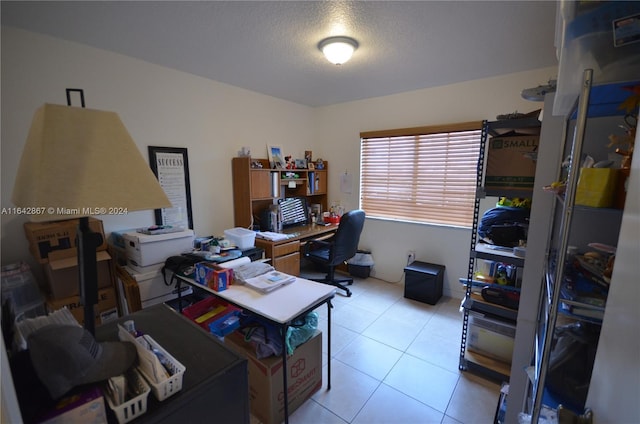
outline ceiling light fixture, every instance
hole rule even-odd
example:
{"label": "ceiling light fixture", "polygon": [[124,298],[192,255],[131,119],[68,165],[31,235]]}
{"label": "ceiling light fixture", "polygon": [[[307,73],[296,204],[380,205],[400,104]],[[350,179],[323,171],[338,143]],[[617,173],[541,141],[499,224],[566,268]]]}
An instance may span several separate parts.
{"label": "ceiling light fixture", "polygon": [[353,53],[358,47],[358,42],[353,38],[341,36],[334,37],[331,37],[324,39],[318,44],[318,48],[322,51],[327,59],[332,63],[338,65],[346,63],[351,57]]}

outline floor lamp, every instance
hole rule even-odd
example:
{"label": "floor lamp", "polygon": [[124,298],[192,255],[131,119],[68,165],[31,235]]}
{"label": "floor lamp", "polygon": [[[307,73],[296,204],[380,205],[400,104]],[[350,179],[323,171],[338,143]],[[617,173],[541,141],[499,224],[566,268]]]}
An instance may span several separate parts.
{"label": "floor lamp", "polygon": [[116,214],[170,207],[171,203],[119,117],[115,112],[51,104],[45,104],[35,112],[19,165],[13,192],[12,200],[16,207],[29,208],[36,213],[29,217],[34,222],[65,220],[79,218],[77,241],[80,295],[84,310],[84,327],[93,334],[95,329],[94,305],[98,303],[96,249],[102,242],[102,236],[89,228],[89,216]]}

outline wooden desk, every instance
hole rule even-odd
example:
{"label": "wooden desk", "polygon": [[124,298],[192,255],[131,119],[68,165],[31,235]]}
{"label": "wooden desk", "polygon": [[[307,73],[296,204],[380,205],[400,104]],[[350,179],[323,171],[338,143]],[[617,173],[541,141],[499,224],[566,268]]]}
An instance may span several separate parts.
{"label": "wooden desk", "polygon": [[300,270],[301,248],[306,241],[330,236],[337,231],[338,224],[333,224],[326,226],[314,224],[299,226],[289,228],[282,231],[283,234],[291,235],[291,237],[283,240],[273,241],[263,239],[256,237],[254,246],[264,249],[265,253],[265,258],[271,259],[272,266],[279,271],[292,275],[299,276]]}
{"label": "wooden desk", "polygon": [[[331,300],[335,295],[335,287],[301,278],[297,278],[295,282],[288,284],[265,294],[259,292],[246,286],[233,284],[223,291],[218,292],[197,283],[193,279],[178,275],[177,287],[179,292],[181,281],[202,289],[240,308],[263,318],[275,325],[281,327],[283,352],[282,353],[283,369],[287,370],[286,336],[288,327],[299,318],[304,316],[323,304],[327,304],[327,353],[329,358],[327,368],[327,390],[331,389]],[[288,423],[288,391],[284,389],[284,407],[285,423]],[[283,372],[283,387],[288,387],[288,372]]]}

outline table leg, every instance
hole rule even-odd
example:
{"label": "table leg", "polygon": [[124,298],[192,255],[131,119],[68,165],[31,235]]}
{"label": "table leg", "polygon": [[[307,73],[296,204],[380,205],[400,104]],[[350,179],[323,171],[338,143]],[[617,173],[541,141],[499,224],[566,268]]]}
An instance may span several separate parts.
{"label": "table leg", "polygon": [[328,314],[328,323],[327,340],[328,362],[327,385],[327,390],[331,390],[331,313],[332,305],[331,300],[327,300]]}
{"label": "table leg", "polygon": [[284,423],[288,424],[289,415],[288,400],[288,381],[287,376],[288,372],[287,363],[287,354],[286,341],[288,329],[288,325],[283,325],[282,344],[282,348],[283,352],[282,357],[283,387],[284,407]]}
{"label": "table leg", "polygon": [[178,292],[178,310],[182,315],[183,310],[182,305],[182,297],[181,284],[182,280],[180,278],[176,278],[176,288]]}

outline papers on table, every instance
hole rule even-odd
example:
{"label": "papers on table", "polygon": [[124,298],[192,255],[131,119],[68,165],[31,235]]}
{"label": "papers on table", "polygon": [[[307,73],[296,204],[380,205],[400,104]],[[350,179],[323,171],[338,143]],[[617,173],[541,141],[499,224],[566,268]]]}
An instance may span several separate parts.
{"label": "papers on table", "polygon": [[239,284],[245,284],[246,280],[256,277],[275,270],[273,267],[266,263],[258,261],[254,261],[240,266],[234,269],[234,281]]}
{"label": "papers on table", "polygon": [[256,232],[256,237],[272,241],[278,241],[287,239],[291,236],[286,234],[267,231]]}
{"label": "papers on table", "polygon": [[296,277],[294,276],[277,271],[270,271],[252,278],[246,279],[244,284],[262,293],[267,293],[282,286],[296,281]]}

